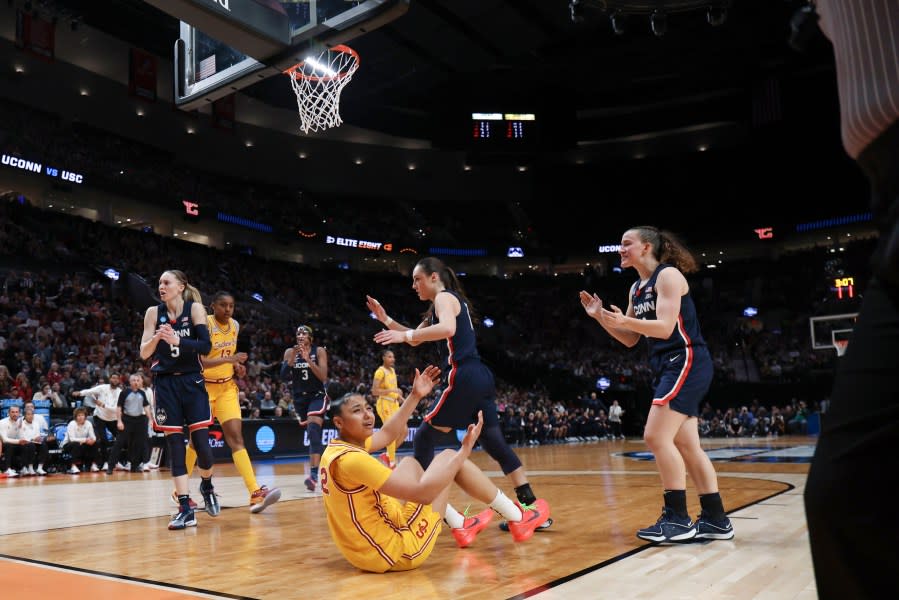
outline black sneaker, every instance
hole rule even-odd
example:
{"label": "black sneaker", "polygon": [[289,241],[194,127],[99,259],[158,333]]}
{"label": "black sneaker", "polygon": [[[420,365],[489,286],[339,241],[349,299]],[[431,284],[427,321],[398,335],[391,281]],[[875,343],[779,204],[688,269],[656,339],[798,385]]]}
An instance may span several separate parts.
{"label": "black sneaker", "polygon": [[204,500],[205,508],[206,511],[209,515],[214,517],[219,515],[221,510],[217,495],[215,494],[213,486],[207,490],[203,490],[201,486],[201,493]]}
{"label": "black sneaker", "polygon": [[639,530],[636,534],[638,538],[653,542],[683,542],[693,539],[697,533],[697,527],[688,516],[679,517],[672,510],[667,507],[663,507],[662,514],[654,525]]}
{"label": "black sneaker", "polygon": [[188,527],[194,527],[198,524],[193,510],[189,510],[185,511],[181,510],[174,516],[168,525],[168,530],[177,530],[184,529]]}
{"label": "black sneaker", "polygon": [[729,518],[725,516],[720,519],[712,519],[703,511],[696,520],[696,539],[727,540],[734,538],[734,531]]}
{"label": "black sneaker", "polygon": [[[552,526],[554,520],[550,517],[538,526],[535,531],[539,531],[547,529]],[[503,521],[499,523],[499,528],[503,531],[509,532],[508,521]]]}

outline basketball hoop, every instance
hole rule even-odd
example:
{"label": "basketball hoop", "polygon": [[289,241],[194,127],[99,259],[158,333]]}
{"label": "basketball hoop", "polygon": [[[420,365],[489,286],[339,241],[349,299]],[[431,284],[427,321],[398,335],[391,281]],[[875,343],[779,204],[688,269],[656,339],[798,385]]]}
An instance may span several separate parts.
{"label": "basketball hoop", "polygon": [[831,332],[831,338],[832,344],[836,351],[838,357],[842,357],[845,353],[852,333],[852,329],[833,329]]}
{"label": "basketball hoop", "polygon": [[845,353],[848,347],[849,339],[843,339],[841,340],[834,340],[833,343],[835,349],[838,357],[842,357]]}
{"label": "basketball hoop", "polygon": [[325,50],[316,58],[311,57],[284,71],[290,78],[292,88],[296,95],[301,124],[300,129],[305,133],[322,130],[338,126],[343,122],[339,114],[339,104],[341,91],[350,81],[359,66],[359,55],[353,49],[341,44]]}

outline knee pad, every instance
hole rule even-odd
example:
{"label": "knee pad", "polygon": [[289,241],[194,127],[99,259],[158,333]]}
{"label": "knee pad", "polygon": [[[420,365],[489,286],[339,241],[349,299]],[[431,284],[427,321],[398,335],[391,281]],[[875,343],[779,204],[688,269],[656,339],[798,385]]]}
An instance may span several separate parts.
{"label": "knee pad", "polygon": [[173,477],[176,477],[187,474],[185,462],[185,457],[186,451],[183,434],[171,434],[166,436],[167,446],[170,454],[171,472]]}
{"label": "knee pad", "polygon": [[436,437],[440,432],[427,423],[422,423],[419,427],[413,439],[413,454],[415,458],[420,464],[423,469],[427,469],[434,457],[436,444]]}
{"label": "knee pad", "polygon": [[191,432],[191,439],[193,447],[197,454],[197,466],[202,469],[206,470],[212,468],[214,464],[214,457],[209,442],[208,428],[202,428]]}
{"label": "knee pad", "polygon": [[310,447],[310,454],[322,454],[324,448],[322,442],[322,428],[320,424],[310,421],[307,425],[307,431]]}
{"label": "knee pad", "polygon": [[505,440],[501,430],[499,426],[486,427],[485,425],[478,440],[479,443],[486,453],[494,459],[500,466],[504,474],[509,474],[522,466],[520,459]]}

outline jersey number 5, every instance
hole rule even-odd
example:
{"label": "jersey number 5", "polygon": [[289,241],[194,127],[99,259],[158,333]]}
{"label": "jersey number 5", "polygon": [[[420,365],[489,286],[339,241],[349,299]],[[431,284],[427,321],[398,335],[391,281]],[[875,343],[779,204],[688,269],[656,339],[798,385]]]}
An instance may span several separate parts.
{"label": "jersey number 5", "polygon": [[180,356],[180,346],[173,345],[171,346],[170,347],[170,351],[171,357],[176,358]]}

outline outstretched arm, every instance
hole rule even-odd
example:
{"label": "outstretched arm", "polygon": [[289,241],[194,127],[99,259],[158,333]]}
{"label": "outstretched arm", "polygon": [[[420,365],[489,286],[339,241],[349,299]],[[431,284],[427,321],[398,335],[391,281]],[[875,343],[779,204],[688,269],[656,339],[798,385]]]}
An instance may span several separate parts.
{"label": "outstretched arm", "polygon": [[412,391],[403,402],[397,412],[393,414],[381,428],[371,436],[369,451],[374,452],[382,449],[402,435],[404,437],[404,432],[409,418],[421,399],[429,395],[435,384],[439,381],[440,369],[430,364],[422,373],[416,368]]}
{"label": "outstretched arm", "polygon": [[[413,346],[419,345],[423,340],[411,338],[414,334],[407,332],[416,330],[392,319],[387,315],[386,311],[377,299],[370,296],[366,296],[366,305],[368,308],[382,324],[387,330],[376,333],[375,341],[384,345],[388,345],[392,343],[407,343]],[[424,324],[422,323],[417,327],[421,328]]]}
{"label": "outstretched arm", "polygon": [[[430,504],[454,479],[467,460],[480,434],[483,424],[483,413],[479,410],[477,423],[469,425],[461,446],[458,451],[447,450],[435,459],[418,479],[413,471],[402,469],[394,470],[387,480],[381,487],[379,491],[396,498],[400,498],[422,504]],[[444,454],[450,457],[444,460]]]}
{"label": "outstretched arm", "polygon": [[415,330],[405,329],[401,330],[395,329],[383,330],[375,334],[374,340],[378,343],[385,345],[400,343],[405,343],[415,346],[423,342],[443,340],[451,337],[455,334],[456,322],[456,316],[461,312],[461,305],[459,301],[454,295],[447,293],[439,293],[434,301],[434,310],[439,322],[427,326],[423,323]]}

